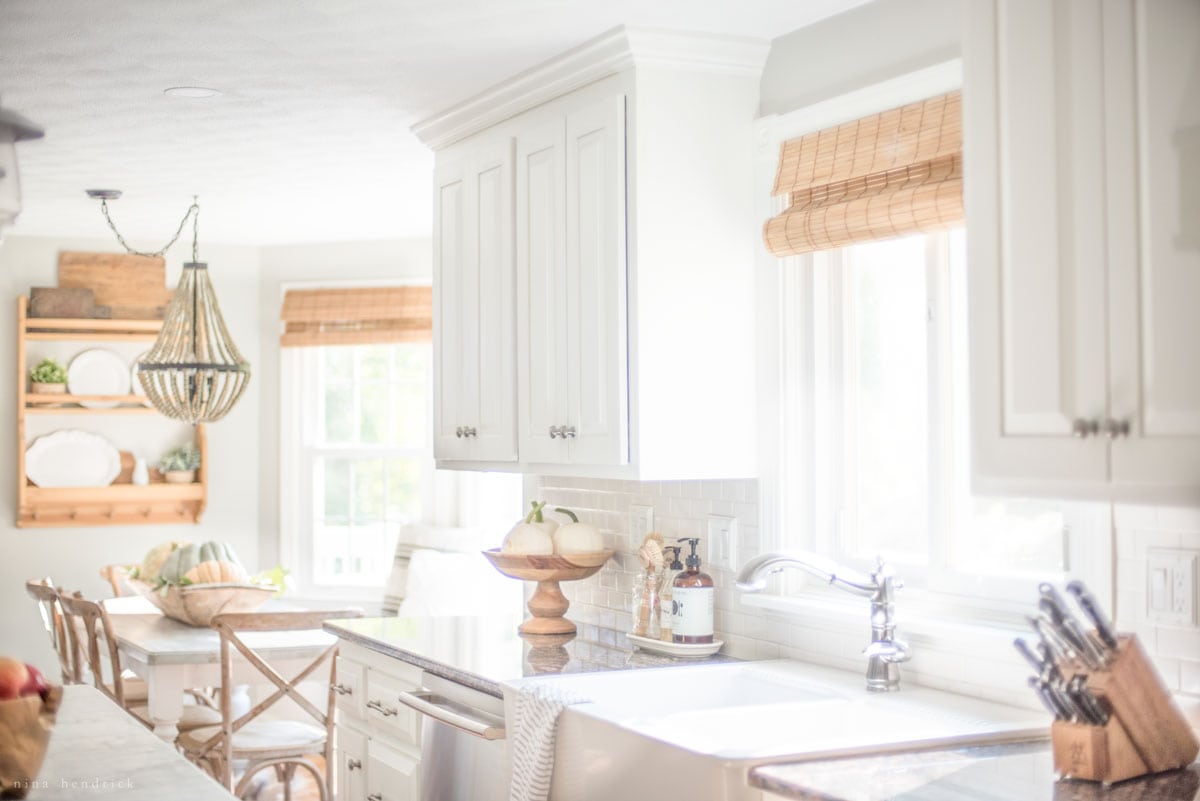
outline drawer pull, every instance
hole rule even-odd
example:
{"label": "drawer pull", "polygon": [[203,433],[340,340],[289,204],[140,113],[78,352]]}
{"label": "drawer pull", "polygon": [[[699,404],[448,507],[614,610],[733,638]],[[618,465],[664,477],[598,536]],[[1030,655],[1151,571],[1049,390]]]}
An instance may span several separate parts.
{"label": "drawer pull", "polygon": [[351,771],[363,768],[362,767],[362,760],[355,758],[349,758],[347,761],[347,770]]}
{"label": "drawer pull", "polygon": [[339,683],[335,683],[330,685],[331,690],[339,695],[353,695],[353,689]]}
{"label": "drawer pull", "polygon": [[366,703],[367,708],[375,710],[385,717],[394,716],[398,715],[398,709],[385,707],[383,706],[382,702],[375,700],[371,700]]}
{"label": "drawer pull", "polygon": [[372,793],[367,796],[367,801],[383,801],[383,795],[380,793]]}

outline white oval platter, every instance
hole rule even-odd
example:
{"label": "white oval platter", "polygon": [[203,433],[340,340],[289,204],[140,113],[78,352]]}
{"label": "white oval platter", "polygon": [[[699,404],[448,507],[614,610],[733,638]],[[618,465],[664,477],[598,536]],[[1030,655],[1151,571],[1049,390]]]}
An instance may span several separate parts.
{"label": "white oval platter", "polygon": [[68,429],[53,432],[37,438],[26,450],[26,476],[38,487],[94,487],[110,485],[121,473],[121,462],[119,450],[103,436],[82,430]]}

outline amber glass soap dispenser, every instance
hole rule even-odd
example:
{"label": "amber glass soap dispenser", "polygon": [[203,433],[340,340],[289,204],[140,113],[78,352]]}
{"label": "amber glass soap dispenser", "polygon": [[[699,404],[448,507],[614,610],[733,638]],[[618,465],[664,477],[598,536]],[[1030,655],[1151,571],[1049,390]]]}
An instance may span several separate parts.
{"label": "amber glass soap dispenser", "polygon": [[686,569],[675,577],[672,583],[672,637],[674,643],[713,643],[714,600],[715,593],[713,580],[710,576],[700,571],[700,559],[696,552],[699,538],[679,538],[679,542],[688,542],[692,552],[686,557]]}

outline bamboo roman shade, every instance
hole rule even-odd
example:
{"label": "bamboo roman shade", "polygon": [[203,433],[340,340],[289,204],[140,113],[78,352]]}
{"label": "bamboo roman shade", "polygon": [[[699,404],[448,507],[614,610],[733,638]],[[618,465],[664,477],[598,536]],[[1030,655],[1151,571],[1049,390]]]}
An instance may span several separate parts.
{"label": "bamboo roman shade", "polygon": [[764,240],[771,253],[782,257],[915,233],[943,230],[963,223],[961,92],[956,91],[783,142],[772,195],[789,194],[789,208],[764,224]]}
{"label": "bamboo roman shade", "polygon": [[401,287],[339,288],[287,291],[284,300],[282,314],[284,329],[281,339],[281,346],[296,346],[430,342],[432,338],[432,288],[428,286],[403,286]]}

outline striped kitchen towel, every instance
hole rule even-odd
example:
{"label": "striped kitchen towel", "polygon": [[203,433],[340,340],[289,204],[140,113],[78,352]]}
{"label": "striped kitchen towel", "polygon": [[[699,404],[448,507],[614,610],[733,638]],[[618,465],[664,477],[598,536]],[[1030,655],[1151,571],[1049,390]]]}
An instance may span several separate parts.
{"label": "striped kitchen towel", "polygon": [[513,767],[510,801],[546,801],[551,785],[555,751],[555,734],[558,717],[567,704],[586,703],[587,699],[559,688],[553,681],[526,684],[519,688],[515,697],[512,720],[508,721],[508,734],[512,745]]}

